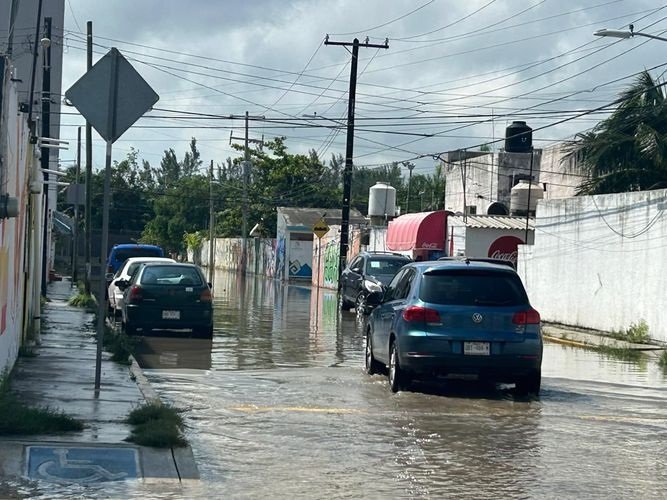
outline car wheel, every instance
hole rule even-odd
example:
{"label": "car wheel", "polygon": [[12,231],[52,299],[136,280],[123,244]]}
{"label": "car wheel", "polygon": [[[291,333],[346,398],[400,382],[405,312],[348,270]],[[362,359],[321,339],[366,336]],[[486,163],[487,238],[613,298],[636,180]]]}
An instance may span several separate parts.
{"label": "car wheel", "polygon": [[541,383],[541,370],[536,370],[527,375],[517,380],[515,392],[519,395],[539,395]]}
{"label": "car wheel", "polygon": [[362,315],[366,315],[367,313],[367,307],[365,295],[361,293],[357,296],[355,304],[355,310],[357,314]]}
{"label": "car wheel", "polygon": [[211,324],[210,326],[198,327],[193,328],[193,336],[200,338],[205,338],[209,339],[213,337],[213,327]]}
{"label": "car wheel", "polygon": [[408,377],[404,370],[400,366],[398,348],[396,341],[392,341],[390,348],[389,365],[389,374],[388,374],[390,390],[395,393],[407,388]]}
{"label": "car wheel", "polygon": [[365,370],[368,375],[378,374],[382,371],[383,365],[374,358],[372,347],[372,339],[370,329],[369,329],[366,336],[365,359]]}

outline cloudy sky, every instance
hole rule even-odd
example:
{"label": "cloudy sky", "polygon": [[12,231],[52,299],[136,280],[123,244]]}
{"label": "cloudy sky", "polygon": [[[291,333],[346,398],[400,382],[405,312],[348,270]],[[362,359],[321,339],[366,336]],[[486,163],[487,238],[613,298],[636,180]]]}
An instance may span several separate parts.
{"label": "cloudy sky", "polygon": [[[379,45],[388,37],[389,49],[360,48],[356,107],[355,164],[373,166],[388,162],[413,160],[423,174],[432,170],[434,154],[458,148],[476,148],[501,137],[506,126],[514,120],[524,120],[535,129],[535,147],[544,147],[592,127],[605,114],[598,112],[561,123],[556,123],[611,102],[639,71],[650,68],[657,77],[667,71],[666,43],[641,37],[625,40],[592,36],[598,28],[625,29],[633,22],[636,31],[659,35],[667,32],[667,5],[656,0],[384,0],[225,0],[132,0],[65,0],[63,89],[68,89],[85,71],[85,21],[93,21],[96,61],[114,45],[124,54],[161,97],[155,108],[115,143],[114,159],[122,159],[131,146],[139,150],[141,157],[157,165],[165,149],[173,147],[181,158],[191,137],[197,138],[205,164],[239,154],[229,146],[230,134],[243,135],[243,121],[228,118],[246,112],[266,119],[250,121],[251,138],[285,136],[290,152],[316,151],[324,157],[345,152],[345,124],[351,55],[344,47],[324,45],[325,35],[332,41],[351,41],[356,37]],[[76,140],[76,126],[84,123],[80,116],[63,116],[62,138]],[[103,143],[95,133],[95,166],[103,165]]]}

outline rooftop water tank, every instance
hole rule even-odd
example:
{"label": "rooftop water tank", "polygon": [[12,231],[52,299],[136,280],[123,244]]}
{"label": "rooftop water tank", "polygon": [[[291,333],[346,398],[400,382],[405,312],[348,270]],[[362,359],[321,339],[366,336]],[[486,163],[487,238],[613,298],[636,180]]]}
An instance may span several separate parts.
{"label": "rooftop water tank", "polygon": [[369,216],[387,216],[392,217],[395,215],[396,205],[396,189],[390,185],[384,182],[378,182],[369,189]]}
{"label": "rooftop water tank", "polygon": [[527,209],[530,215],[534,215],[538,201],[542,199],[544,195],[543,188],[539,184],[525,180],[520,180],[519,183],[512,188],[510,198],[510,214],[513,215],[525,216]]}
{"label": "rooftop water tank", "polygon": [[369,197],[368,214],[372,221],[374,218],[391,219],[395,216],[396,210],[396,189],[388,184],[383,182],[378,182],[369,189]]}
{"label": "rooftop water tank", "polygon": [[525,121],[515,121],[506,128],[505,145],[505,152],[529,152],[532,147],[532,128],[527,125]]}

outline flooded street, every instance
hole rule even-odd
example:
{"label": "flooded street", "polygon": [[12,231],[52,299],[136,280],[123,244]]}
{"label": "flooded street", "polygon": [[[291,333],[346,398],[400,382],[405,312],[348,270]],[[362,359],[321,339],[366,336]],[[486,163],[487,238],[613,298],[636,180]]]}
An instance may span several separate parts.
{"label": "flooded street", "polygon": [[516,401],[510,390],[460,382],[440,386],[418,385],[416,391],[391,395],[384,376],[367,377],[363,372],[363,327],[353,313],[337,313],[335,293],[312,294],[309,287],[295,286],[283,287],[268,280],[250,279],[244,289],[233,275],[219,273],[216,279],[216,324],[213,342],[193,345],[171,339],[150,339],[141,358],[147,375],[163,398],[187,410],[188,433],[203,479],[192,495],[223,493],[227,497],[337,497],[566,498],[632,498],[663,497],[667,475],[667,379],[655,363],[631,363],[604,357],[597,353],[550,344],[545,347],[542,394],[538,401]]}
{"label": "flooded street", "polygon": [[249,278],[244,287],[233,274],[218,273],[215,283],[215,332],[212,341],[152,337],[141,340],[137,359],[163,400],[185,410],[187,433],[202,477],[200,482],[129,481],[87,486],[26,483],[9,485],[10,497],[29,498],[495,498],[664,498],[667,479],[667,377],[654,361],[630,362],[610,358],[595,352],[546,343],[541,398],[519,401],[508,387],[491,387],[460,381],[437,385],[419,384],[410,392],[390,393],[385,376],[368,377],[363,371],[363,322],[353,313],[339,313],[334,292],[311,293],[310,286],[285,286],[260,278]]}

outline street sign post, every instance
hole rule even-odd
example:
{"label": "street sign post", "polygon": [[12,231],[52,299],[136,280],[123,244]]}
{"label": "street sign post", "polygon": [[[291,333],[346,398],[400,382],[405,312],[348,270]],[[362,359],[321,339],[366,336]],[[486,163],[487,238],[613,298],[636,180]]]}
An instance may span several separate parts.
{"label": "street sign post", "polygon": [[320,239],[329,231],[329,227],[325,220],[321,218],[314,224],[312,229],[314,234]]}
{"label": "street sign post", "polygon": [[318,262],[317,266],[318,270],[317,276],[318,298],[319,301],[320,274],[321,272],[321,256],[322,252],[321,245],[321,238],[329,232],[329,227],[324,218],[320,218],[313,226],[312,230],[314,234],[318,237]]}
{"label": "street sign post", "polygon": [[159,96],[153,90],[116,48],[111,48],[109,52],[104,56],[65,93],[66,97],[106,141],[106,155],[103,206],[103,219],[100,258],[100,282],[98,295],[97,348],[95,375],[95,390],[100,391],[101,359],[106,311],[106,284],[104,263],[108,245],[111,164],[112,144],[134,123],[159,100]]}

